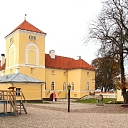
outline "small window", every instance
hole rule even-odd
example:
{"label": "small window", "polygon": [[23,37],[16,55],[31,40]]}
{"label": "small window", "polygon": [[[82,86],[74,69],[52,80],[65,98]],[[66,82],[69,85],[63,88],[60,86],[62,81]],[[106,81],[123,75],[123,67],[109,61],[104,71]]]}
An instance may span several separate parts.
{"label": "small window", "polygon": [[36,39],[36,37],[34,36],[29,36],[29,40],[35,41]]}
{"label": "small window", "polygon": [[65,71],[64,70],[64,75],[67,76],[67,72]]}
{"label": "small window", "polygon": [[51,85],[51,90],[54,90],[54,82],[52,82]]}
{"label": "small window", "polygon": [[87,72],[87,76],[90,76],[90,74],[91,73]]}
{"label": "small window", "polygon": [[89,90],[89,82],[87,82],[86,85],[86,90]]}
{"label": "small window", "polygon": [[16,88],[16,96],[20,96],[20,89],[22,88]]}
{"label": "small window", "polygon": [[55,75],[55,70],[52,70],[52,75]]}
{"label": "small window", "polygon": [[74,94],[74,98],[78,97],[77,96],[77,94]]}
{"label": "small window", "polygon": [[34,68],[31,68],[31,74],[34,74]]}
{"label": "small window", "polygon": [[14,38],[12,38],[14,37],[10,38],[10,43],[14,42]]}

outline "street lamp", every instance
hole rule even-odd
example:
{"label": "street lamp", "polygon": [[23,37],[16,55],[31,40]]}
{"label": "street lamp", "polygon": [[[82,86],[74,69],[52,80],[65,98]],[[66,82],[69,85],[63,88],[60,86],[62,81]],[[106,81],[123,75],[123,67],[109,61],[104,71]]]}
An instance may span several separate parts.
{"label": "street lamp", "polygon": [[71,88],[70,83],[67,87],[68,91],[68,112],[70,112],[70,90]]}

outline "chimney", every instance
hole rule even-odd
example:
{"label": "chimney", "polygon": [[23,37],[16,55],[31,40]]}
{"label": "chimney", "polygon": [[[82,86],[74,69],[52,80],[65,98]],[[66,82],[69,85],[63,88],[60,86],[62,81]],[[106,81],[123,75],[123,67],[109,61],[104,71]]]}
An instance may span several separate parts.
{"label": "chimney", "polygon": [[53,59],[55,59],[55,51],[54,50],[50,50],[49,53],[50,57]]}
{"label": "chimney", "polygon": [[2,67],[5,62],[5,54],[1,54],[1,65]]}
{"label": "chimney", "polygon": [[77,56],[80,61],[81,57],[82,56]]}

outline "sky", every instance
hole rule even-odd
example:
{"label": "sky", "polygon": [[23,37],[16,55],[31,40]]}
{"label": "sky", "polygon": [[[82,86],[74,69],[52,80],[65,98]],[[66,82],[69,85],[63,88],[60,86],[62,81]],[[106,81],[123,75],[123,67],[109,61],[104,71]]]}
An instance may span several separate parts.
{"label": "sky", "polygon": [[1,5],[0,12],[1,19],[0,24],[0,54],[5,53],[5,36],[7,35],[13,30],[21,23],[24,21],[24,17],[26,13],[27,15],[26,20],[47,34],[45,42],[45,53],[49,53],[50,50],[55,50],[55,54],[61,56],[70,57],[78,60],[78,56],[82,56],[80,57],[85,60],[87,63],[91,64],[91,61],[96,58],[96,52],[98,48],[97,44],[92,43],[84,44],[86,35],[87,37],[89,24],[92,20],[96,20],[96,16],[98,15],[100,11],[102,6],[101,4],[101,0],[4,0],[0,2]]}

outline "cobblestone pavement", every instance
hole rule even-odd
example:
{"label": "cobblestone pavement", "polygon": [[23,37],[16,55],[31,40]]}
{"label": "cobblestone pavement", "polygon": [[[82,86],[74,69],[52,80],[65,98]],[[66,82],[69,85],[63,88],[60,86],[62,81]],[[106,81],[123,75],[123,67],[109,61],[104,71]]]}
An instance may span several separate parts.
{"label": "cobblestone pavement", "polygon": [[120,106],[122,105],[112,105],[108,104],[103,106],[97,106],[94,104],[87,104],[75,103],[71,103],[71,110],[69,114],[67,111],[67,103],[65,102],[56,102],[58,103],[46,104],[26,104],[28,114],[23,114],[19,116],[15,117],[13,116],[9,117],[0,117],[0,128],[128,128],[128,120],[127,122],[128,116],[128,108],[124,108]]}

